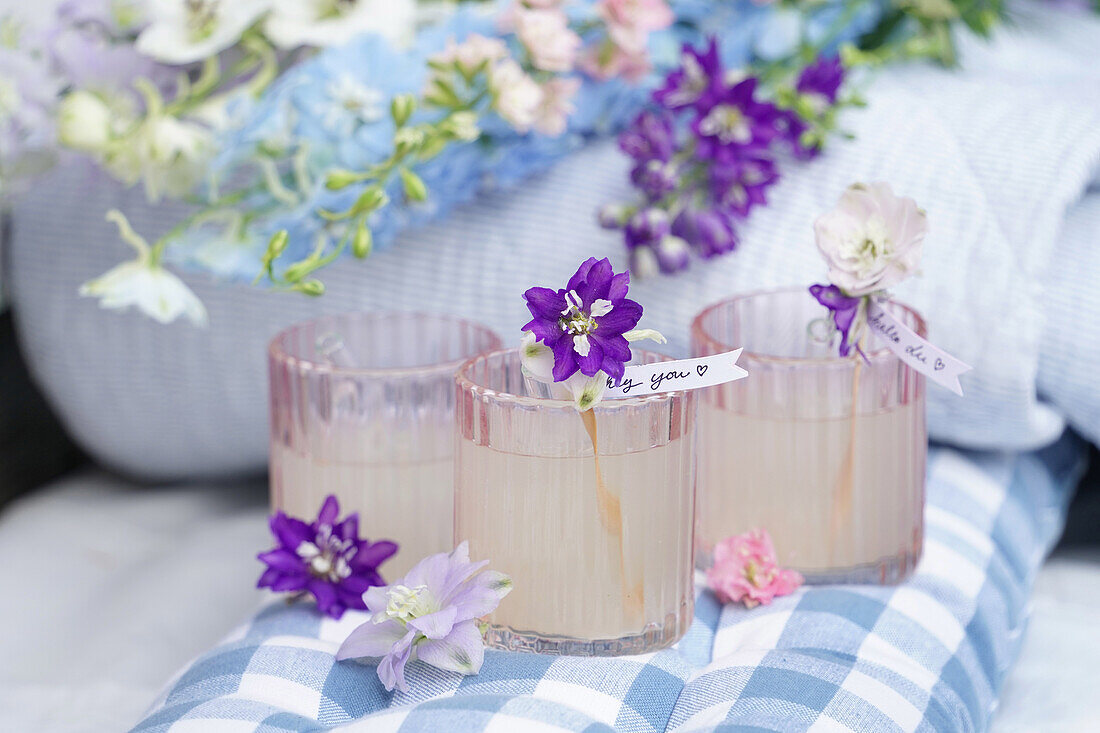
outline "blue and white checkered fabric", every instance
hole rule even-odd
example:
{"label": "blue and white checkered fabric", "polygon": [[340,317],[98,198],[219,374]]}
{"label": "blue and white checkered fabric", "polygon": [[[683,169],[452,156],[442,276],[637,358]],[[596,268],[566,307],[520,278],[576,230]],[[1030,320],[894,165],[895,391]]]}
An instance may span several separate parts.
{"label": "blue and white checkered fabric", "polygon": [[1083,465],[1082,442],[1070,436],[1039,453],[994,454],[935,449],[930,454],[925,554],[913,579],[897,587],[834,586],[805,589],[762,608],[722,607],[708,591],[699,591],[693,627],[675,647],[650,655],[597,659],[488,651],[481,674],[468,678],[415,663],[408,668],[409,692],[386,693],[371,666],[334,662],[334,651],[365,615],[351,612],[338,622],[320,616],[310,604],[272,603],[224,642],[183,671],[135,732],[402,731],[618,731],[817,730],[854,731],[980,730],[986,727],[1008,669],[1016,655],[1027,618],[1026,606],[1034,575],[1063,521],[1067,500]]}

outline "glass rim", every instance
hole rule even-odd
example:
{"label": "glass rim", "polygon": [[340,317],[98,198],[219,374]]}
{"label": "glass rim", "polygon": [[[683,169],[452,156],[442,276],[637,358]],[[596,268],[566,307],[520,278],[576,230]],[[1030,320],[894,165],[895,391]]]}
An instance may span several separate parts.
{"label": "glass rim", "polygon": [[[769,295],[805,293],[807,297],[813,297],[806,288],[799,286],[788,286],[776,288],[756,290],[728,297],[704,307],[692,320],[691,333],[693,340],[700,342],[715,353],[719,353],[737,348],[742,348],[742,359],[781,365],[843,365],[859,358],[858,351],[846,357],[836,354],[831,356],[799,357],[782,356],[754,351],[738,345],[726,344],[711,334],[703,324],[704,319],[717,310],[735,303]],[[910,306],[902,302],[891,298],[886,302],[901,309],[912,316],[914,320],[913,330],[923,338],[927,338],[927,325],[920,313]],[[867,360],[873,362],[884,362],[897,357],[885,345],[867,354]]]}
{"label": "glass rim", "polygon": [[[432,313],[417,311],[349,311],[340,313],[325,314],[289,325],[275,334],[268,343],[267,352],[270,360],[302,372],[348,376],[378,377],[409,376],[454,373],[466,362],[486,352],[500,349],[503,343],[501,337],[491,328],[479,322],[447,314]],[[323,321],[350,318],[359,321],[383,321],[395,317],[428,319],[458,327],[465,326],[486,337],[489,342],[486,348],[476,353],[437,363],[411,366],[380,367],[344,366],[316,361],[292,355],[284,348],[281,342],[284,338],[307,327]]]}
{"label": "glass rim", "polygon": [[[455,384],[462,393],[473,393],[479,397],[490,398],[499,403],[542,407],[548,409],[576,411],[573,401],[514,394],[493,389],[477,383],[470,377],[469,372],[479,360],[486,360],[503,355],[514,354],[518,359],[519,353],[518,347],[512,348],[501,348],[481,353],[470,358],[459,368],[455,375]],[[616,399],[605,399],[590,409],[594,411],[612,412],[624,408],[669,401],[686,396],[692,390],[678,390],[669,392]],[[660,357],[661,361],[673,361],[674,358],[654,351],[642,349],[631,349],[634,354]]]}

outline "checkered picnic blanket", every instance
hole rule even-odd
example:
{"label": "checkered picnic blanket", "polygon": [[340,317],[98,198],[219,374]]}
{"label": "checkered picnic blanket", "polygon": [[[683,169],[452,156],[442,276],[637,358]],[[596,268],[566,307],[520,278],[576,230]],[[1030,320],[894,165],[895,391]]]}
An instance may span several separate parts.
{"label": "checkered picnic blanket", "polygon": [[1064,520],[1066,504],[1083,464],[1082,443],[1069,436],[1037,453],[995,454],[935,449],[930,454],[925,554],[914,577],[897,587],[837,586],[807,588],[764,607],[721,606],[708,591],[698,591],[694,625],[675,647],[649,655],[596,659],[488,651],[481,674],[467,678],[415,662],[407,670],[409,692],[386,693],[371,666],[334,662],[334,651],[366,614],[351,612],[338,622],[319,616],[310,604],[273,603],[181,673],[134,732],[419,731],[661,731],[694,732],[723,730],[968,731],[986,728],[1000,688],[1020,645],[1033,578]]}

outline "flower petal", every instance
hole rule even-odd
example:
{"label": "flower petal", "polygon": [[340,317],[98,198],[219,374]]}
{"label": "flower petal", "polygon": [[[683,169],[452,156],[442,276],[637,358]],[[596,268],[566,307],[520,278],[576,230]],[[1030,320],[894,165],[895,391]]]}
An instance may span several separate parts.
{"label": "flower petal", "polygon": [[478,674],[484,661],[484,641],[476,621],[467,621],[456,625],[444,639],[424,641],[417,648],[418,659],[440,669],[458,672],[465,675]]}
{"label": "flower petal", "polygon": [[429,556],[418,562],[405,576],[399,584],[411,588],[424,585],[437,600],[441,600],[441,590],[445,583],[450,566],[449,558],[447,553],[439,553]]}
{"label": "flower petal", "polygon": [[564,333],[561,327],[559,320],[560,316],[556,316],[552,319],[546,318],[534,318],[523,326],[523,330],[529,331],[535,335],[536,339],[550,345],[561,338]]}
{"label": "flower petal", "polygon": [[314,532],[311,527],[303,521],[290,517],[282,512],[278,512],[270,517],[269,522],[270,529],[283,547],[293,552],[302,542],[315,540]]}
{"label": "flower petal", "polygon": [[614,274],[612,266],[608,257],[595,262],[589,269],[583,284],[576,288],[577,292],[586,308],[590,308],[597,299],[607,299],[609,293],[611,281]]}
{"label": "flower petal", "polygon": [[363,594],[363,599],[366,606],[372,613],[378,613],[384,611],[388,604],[388,587],[384,586],[374,586],[366,590]]}
{"label": "flower petal", "polygon": [[555,362],[552,374],[555,382],[561,382],[568,378],[577,371],[577,364],[572,339],[561,339],[553,345],[555,357]]}
{"label": "flower petal", "polygon": [[413,651],[413,641],[416,635],[414,631],[410,631],[395,644],[391,652],[382,658],[378,665],[377,674],[384,687],[390,692],[395,688],[403,692],[407,690],[404,674],[405,667]]}
{"label": "flower petal", "polygon": [[520,350],[521,363],[523,367],[530,376],[538,381],[547,382],[553,381],[554,354],[550,347],[543,343],[538,343],[535,334],[530,331],[526,331],[521,341]]}
{"label": "flower petal", "polygon": [[325,525],[334,526],[339,514],[339,504],[335,495],[328,495],[324,501],[318,515],[317,522],[318,525]]}
{"label": "flower petal", "polygon": [[320,579],[314,578],[307,583],[307,590],[315,597],[319,611],[336,619],[340,618],[345,610],[339,599],[335,589],[330,583]]}
{"label": "flower petal", "polygon": [[482,617],[496,609],[500,602],[513,588],[511,577],[496,571],[484,571],[479,573],[457,592],[450,601],[456,611],[456,624],[465,621]]}
{"label": "flower petal", "polygon": [[612,277],[607,297],[613,304],[626,297],[629,288],[630,276],[629,272],[617,273]]}
{"label": "flower petal", "polygon": [[590,257],[582,263],[576,272],[569,280],[565,290],[576,290],[584,284],[588,277],[590,271],[597,262],[596,257]]}
{"label": "flower petal", "polygon": [[577,363],[581,373],[587,376],[593,376],[600,370],[604,360],[604,352],[602,347],[599,342],[593,339],[589,339],[587,352],[582,355],[578,353]]}
{"label": "flower petal", "polygon": [[343,540],[355,540],[358,536],[358,514],[354,512],[346,516],[343,522],[335,525],[333,530],[333,534]]}
{"label": "flower petal", "polygon": [[597,324],[597,332],[602,331],[601,336],[606,337],[624,333],[634,328],[640,320],[643,310],[641,305],[631,299],[625,299],[617,303],[612,311],[606,315],[594,319]]}
{"label": "flower petal", "polygon": [[457,612],[455,607],[451,606],[436,612],[409,620],[407,624],[409,628],[415,629],[430,639],[440,639],[448,635],[454,626]]}
{"label": "flower petal", "polygon": [[595,336],[604,352],[604,360],[612,359],[620,363],[625,363],[630,361],[633,356],[628,340],[623,334],[611,337],[606,337]]}
{"label": "flower petal", "polygon": [[566,307],[565,291],[557,291],[543,287],[532,287],[523,294],[533,318],[557,318]]}
{"label": "flower petal", "polygon": [[394,555],[398,550],[399,546],[391,541],[383,540],[372,543],[365,541],[361,543],[356,553],[352,558],[350,564],[355,569],[360,570],[364,568],[376,568],[382,563]]}
{"label": "flower petal", "polygon": [[279,548],[261,554],[256,557],[265,563],[270,567],[286,573],[296,573],[304,571],[305,567],[301,558],[296,554],[288,550]]}
{"label": "flower petal", "polygon": [[336,655],[337,660],[370,658],[375,659],[389,654],[395,644],[407,633],[405,628],[398,622],[394,620],[387,620],[380,623],[368,621],[355,628],[340,647]]}

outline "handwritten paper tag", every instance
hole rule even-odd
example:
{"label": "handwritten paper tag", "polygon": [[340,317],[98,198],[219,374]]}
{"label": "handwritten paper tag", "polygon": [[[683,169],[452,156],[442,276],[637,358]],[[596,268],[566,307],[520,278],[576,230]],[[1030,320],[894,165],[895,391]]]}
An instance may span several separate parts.
{"label": "handwritten paper tag", "polygon": [[926,341],[873,299],[868,299],[867,320],[870,330],[900,359],[912,368],[941,385],[962,396],[962,390],[958,377],[972,368]]}
{"label": "handwritten paper tag", "polygon": [[604,394],[604,399],[612,399],[708,387],[748,377],[748,372],[735,364],[743,349],[739,349],[715,355],[642,365],[627,365],[623,377],[617,385],[612,378],[608,379],[607,390]]}

